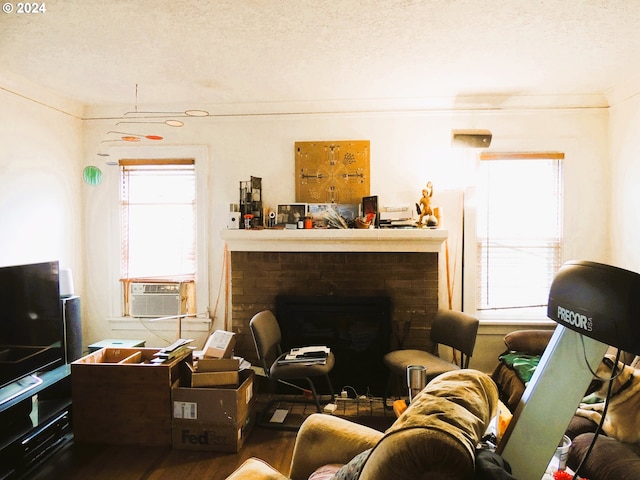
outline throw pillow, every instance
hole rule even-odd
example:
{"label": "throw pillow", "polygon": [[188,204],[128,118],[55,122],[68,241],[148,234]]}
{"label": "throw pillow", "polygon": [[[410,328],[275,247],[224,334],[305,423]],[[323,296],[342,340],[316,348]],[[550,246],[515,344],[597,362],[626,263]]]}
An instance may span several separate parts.
{"label": "throw pillow", "polygon": [[348,463],[341,468],[330,480],[357,480],[363,467],[372,449],[369,449],[357,455]]}
{"label": "throw pillow", "polygon": [[308,480],[332,480],[337,471],[344,465],[340,464],[328,464],[320,467],[312,473]]}

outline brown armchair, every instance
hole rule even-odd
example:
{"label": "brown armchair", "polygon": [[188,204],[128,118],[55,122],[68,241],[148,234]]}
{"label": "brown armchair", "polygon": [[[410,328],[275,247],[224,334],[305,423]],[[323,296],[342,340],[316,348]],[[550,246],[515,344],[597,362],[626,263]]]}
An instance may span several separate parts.
{"label": "brown armchair", "polygon": [[430,382],[389,429],[383,433],[338,417],[322,414],[313,414],[305,420],[297,436],[289,477],[283,475],[260,460],[249,459],[227,479],[236,480],[286,480],[306,480],[318,469],[330,464],[347,464],[357,455],[369,449],[370,453],[361,467],[359,480],[377,480],[385,478],[404,479],[473,479],[475,466],[475,447],[484,433],[491,418],[495,415],[498,399],[496,386],[489,376],[476,370],[464,369],[445,373]]}

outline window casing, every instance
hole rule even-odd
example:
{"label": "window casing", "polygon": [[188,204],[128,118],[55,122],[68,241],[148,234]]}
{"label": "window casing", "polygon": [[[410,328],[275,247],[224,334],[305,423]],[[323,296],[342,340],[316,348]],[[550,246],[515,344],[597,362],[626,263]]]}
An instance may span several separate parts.
{"label": "window casing", "polygon": [[518,309],[522,312],[539,312],[546,306],[551,283],[562,261],[562,222],[563,200],[562,160],[565,156],[560,153],[551,152],[547,153],[486,153],[480,155],[476,187],[475,256],[475,309],[478,314]]}

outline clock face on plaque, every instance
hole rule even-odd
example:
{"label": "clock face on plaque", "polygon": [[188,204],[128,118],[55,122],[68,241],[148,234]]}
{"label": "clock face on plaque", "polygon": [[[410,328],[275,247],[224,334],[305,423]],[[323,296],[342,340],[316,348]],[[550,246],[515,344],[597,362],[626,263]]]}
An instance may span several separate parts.
{"label": "clock face on plaque", "polygon": [[315,203],[360,203],[365,196],[369,196],[370,186],[370,141],[332,141],[328,142],[295,142],[296,194],[296,202]]}

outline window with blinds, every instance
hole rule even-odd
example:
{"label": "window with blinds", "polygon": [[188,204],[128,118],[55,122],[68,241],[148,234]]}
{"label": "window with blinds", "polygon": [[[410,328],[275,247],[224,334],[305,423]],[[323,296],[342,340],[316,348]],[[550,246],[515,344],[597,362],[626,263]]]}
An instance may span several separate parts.
{"label": "window with blinds", "polygon": [[192,159],[163,160],[120,160],[121,178],[121,276],[124,281],[135,279],[157,279],[194,280],[196,271],[196,235],[197,227],[196,204],[196,186],[195,163]]}
{"label": "window with blinds", "polygon": [[561,264],[563,192],[562,185],[562,160],[565,156],[560,153],[486,153],[480,154],[480,160],[477,190],[477,212],[476,229],[477,249],[476,310],[495,310],[546,306],[548,299],[548,292],[554,276]]}

